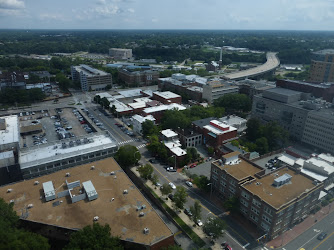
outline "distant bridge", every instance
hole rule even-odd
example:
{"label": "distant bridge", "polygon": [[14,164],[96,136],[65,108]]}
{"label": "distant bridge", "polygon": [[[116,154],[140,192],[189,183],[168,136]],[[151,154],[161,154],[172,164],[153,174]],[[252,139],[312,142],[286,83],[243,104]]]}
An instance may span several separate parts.
{"label": "distant bridge", "polygon": [[268,73],[275,70],[280,64],[280,62],[275,52],[268,52],[266,55],[267,59],[266,63],[263,64],[254,68],[249,69],[240,71],[238,72],[227,74],[220,77],[227,80],[241,80],[246,78],[253,77]]}

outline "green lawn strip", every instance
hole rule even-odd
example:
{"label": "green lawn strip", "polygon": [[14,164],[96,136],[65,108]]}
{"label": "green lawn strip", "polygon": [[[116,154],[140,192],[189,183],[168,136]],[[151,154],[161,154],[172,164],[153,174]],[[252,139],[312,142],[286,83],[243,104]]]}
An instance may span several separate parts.
{"label": "green lawn strip", "polygon": [[178,224],[189,236],[192,239],[194,243],[200,247],[202,247],[206,245],[206,244],[183,220],[160,198],[151,188],[146,185],[145,185],[151,192],[155,198],[159,200],[159,201],[167,212],[169,213]]}

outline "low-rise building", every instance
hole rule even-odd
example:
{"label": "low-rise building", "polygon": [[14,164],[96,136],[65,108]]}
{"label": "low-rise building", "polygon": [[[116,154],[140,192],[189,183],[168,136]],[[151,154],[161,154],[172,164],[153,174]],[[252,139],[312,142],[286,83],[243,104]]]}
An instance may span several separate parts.
{"label": "low-rise building", "polygon": [[165,91],[163,92],[155,91],[157,92],[153,92],[153,96],[152,99],[156,100],[164,104],[169,104],[174,103],[181,104],[182,102],[182,98],[181,96],[169,91]]}
{"label": "low-rise building", "polygon": [[123,81],[128,85],[151,85],[156,82],[157,84],[160,75],[158,71],[146,70],[137,71],[139,70],[121,69],[119,69],[118,74],[119,74],[119,78]]}
{"label": "low-rise building", "polygon": [[75,81],[80,81],[82,91],[87,91],[91,90],[95,91],[100,90],[105,90],[108,85],[112,86],[112,75],[103,71],[93,68],[87,65],[82,64],[78,66],[71,66],[71,72],[72,80]]}
{"label": "low-rise building", "polygon": [[203,139],[202,138],[202,134],[195,131],[191,129],[180,129],[177,131],[181,142],[185,147],[195,147],[202,144]]}
{"label": "low-rise building", "polygon": [[108,158],[63,170],[33,179],[15,183],[0,188],[0,197],[9,203],[13,203],[13,208],[26,225],[30,226],[36,232],[54,240],[69,240],[70,234],[86,226],[91,225],[96,221],[102,225],[109,224],[111,229],[111,235],[119,237],[125,249],[159,249],[174,245],[174,235],[140,191],[113,158]]}
{"label": "low-rise building", "polygon": [[125,60],[132,59],[132,49],[115,48],[110,48],[109,51],[109,56],[112,57],[117,60]]}
{"label": "low-rise building", "polygon": [[176,167],[180,167],[185,158],[186,154],[187,155],[186,151],[181,148],[182,144],[180,142],[178,138],[178,134],[172,130],[168,129],[161,131],[162,139],[162,140],[164,144],[168,150],[168,154],[172,157],[174,157],[174,161],[175,161],[174,165],[175,169]]}
{"label": "low-rise building", "polygon": [[208,81],[204,86],[203,84],[203,94],[202,96],[207,102],[211,103],[215,100],[227,94],[237,93],[239,92],[239,88],[234,82],[230,81],[217,79],[217,80]]}
{"label": "low-rise building", "polygon": [[142,135],[142,125],[145,121],[149,120],[155,123],[155,118],[151,115],[147,115],[149,116],[144,117],[140,115],[136,115],[132,116],[133,127],[133,131],[141,135]]}
{"label": "low-rise building", "polygon": [[16,89],[26,89],[26,78],[23,72],[4,72],[0,71],[0,91],[7,88]]}
{"label": "low-rise building", "polygon": [[219,117],[219,121],[235,128],[236,128],[239,134],[243,133],[247,128],[247,124],[246,126],[247,121],[246,119],[239,117],[235,115],[231,115],[227,116],[224,117],[220,118]]}
{"label": "low-rise building", "polygon": [[280,168],[268,174],[254,163],[248,161],[244,158],[237,157],[239,153],[234,152],[224,156],[221,160],[213,162],[211,166],[211,180],[215,193],[224,200],[234,196],[239,198],[240,202],[240,213],[253,224],[261,234],[265,234],[269,240],[275,238],[307,217],[319,202],[318,200],[323,184],[316,181],[303,173],[287,167]]}
{"label": "low-rise building", "polygon": [[167,110],[174,110],[172,109],[179,110],[183,110],[187,109],[183,106],[175,103],[173,103],[169,105],[163,105],[151,107],[143,109],[143,114],[144,116],[151,115],[155,118],[157,123],[160,123],[161,117],[162,119],[163,113]]}

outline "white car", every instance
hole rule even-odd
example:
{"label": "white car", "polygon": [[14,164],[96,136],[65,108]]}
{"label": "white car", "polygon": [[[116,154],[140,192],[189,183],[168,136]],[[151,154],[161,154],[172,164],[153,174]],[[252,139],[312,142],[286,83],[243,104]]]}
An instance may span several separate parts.
{"label": "white car", "polygon": [[203,224],[201,220],[197,220],[197,223],[195,223],[199,226],[202,226]]}
{"label": "white car", "polygon": [[171,182],[170,181],[169,185],[173,190],[176,189],[176,186]]}
{"label": "white car", "polygon": [[192,182],[188,181],[186,181],[186,185],[190,187],[194,186],[193,185]]}

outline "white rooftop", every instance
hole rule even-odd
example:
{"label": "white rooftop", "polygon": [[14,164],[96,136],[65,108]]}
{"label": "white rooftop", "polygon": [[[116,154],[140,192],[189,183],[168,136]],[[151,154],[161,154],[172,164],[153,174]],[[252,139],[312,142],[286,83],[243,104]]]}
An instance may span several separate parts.
{"label": "white rooftop", "polygon": [[176,140],[167,142],[164,143],[167,148],[171,149],[177,147],[181,147],[182,145],[179,140]]}
{"label": "white rooftop", "polygon": [[132,116],[133,119],[139,121],[137,122],[142,123],[146,121],[146,120],[150,120],[154,122],[156,119],[151,115],[147,115],[149,116],[144,117],[140,115],[135,114],[137,115]]}
{"label": "white rooftop", "polygon": [[[102,134],[97,134],[90,137],[86,137],[92,141],[88,143],[81,143],[81,145],[76,145],[72,147],[69,147],[69,141],[76,141],[78,138],[66,140],[67,146],[66,148],[62,148],[62,141],[57,141],[56,143],[43,146],[34,146],[29,148],[21,149],[20,154],[19,160],[21,169],[29,168],[30,167],[60,160],[81,155],[100,150],[115,147],[117,146],[116,142],[112,140],[109,136]],[[80,139],[86,138],[84,136]]]}
{"label": "white rooftop", "polygon": [[132,103],[129,103],[128,106],[129,106],[133,109],[144,108],[146,107],[146,102],[136,102]]}
{"label": "white rooftop", "polygon": [[6,144],[19,142],[19,138],[18,121],[18,116],[16,115],[9,115],[11,116],[6,116],[0,117],[0,119],[5,119],[6,123],[6,129],[4,130],[0,130],[0,144]]}
{"label": "white rooftop", "polygon": [[112,102],[111,101],[109,107],[112,108],[110,107],[115,106],[116,110],[116,112],[120,113],[122,112],[134,110],[132,108],[122,102],[121,102],[117,100],[116,100]]}
{"label": "white rooftop", "polygon": [[105,98],[109,99],[107,98],[112,98],[112,95],[108,94],[110,93],[104,92],[102,93],[97,93],[96,96],[100,96],[101,99],[105,97]]}
{"label": "white rooftop", "polygon": [[202,127],[217,135],[219,135],[227,133],[232,131],[236,131],[237,129],[231,126],[229,126],[223,123],[216,120],[212,120],[211,122],[223,128],[229,128],[226,130],[225,131],[215,127],[212,125],[208,125]]}
{"label": "white rooftop", "polygon": [[319,154],[318,157],[319,158],[323,160],[324,160],[329,163],[334,164],[334,156],[330,155],[332,154],[327,154],[321,153],[323,154]]}
{"label": "white rooftop", "polygon": [[81,72],[85,75],[89,77],[100,76],[110,75],[110,74],[103,71],[99,70],[87,65],[83,64],[82,64],[78,66],[74,66],[74,69],[75,67],[76,71]]}
{"label": "white rooftop", "polygon": [[175,103],[174,103],[167,105],[163,105],[147,108],[146,107],[143,111],[146,113],[152,113],[165,110],[170,110],[174,109],[179,110],[183,110],[187,109],[183,106]]}
{"label": "white rooftop", "polygon": [[301,170],[302,174],[303,173],[321,182],[322,182],[328,178],[328,177],[321,175],[307,169],[303,168]]}
{"label": "white rooftop", "polygon": [[317,171],[317,170],[321,172],[327,173],[327,175],[334,173],[334,166],[331,164],[321,159],[314,157],[312,157],[304,162],[304,170],[305,168],[307,169]]}
{"label": "white rooftop", "polygon": [[142,98],[138,98],[134,99],[134,102],[148,102],[152,101],[150,98],[146,97],[140,97]]}
{"label": "white rooftop", "polygon": [[247,121],[246,119],[233,115],[229,115],[231,116],[226,116],[219,119],[220,122],[224,122],[229,125],[232,126],[236,124],[241,125],[242,123],[246,123]]}
{"label": "white rooftop", "polygon": [[167,130],[162,130],[161,132],[166,138],[170,138],[174,137],[178,135],[177,133],[170,129],[165,129]]}
{"label": "white rooftop", "polygon": [[170,91],[166,91],[162,92],[156,91],[157,92],[152,92],[155,94],[165,99],[168,99],[181,97],[181,96],[174,93]]}
{"label": "white rooftop", "polygon": [[86,192],[88,197],[90,197],[96,195],[97,193],[95,188],[91,181],[90,180],[82,183],[83,187]]}
{"label": "white rooftop", "polygon": [[142,89],[131,89],[133,90],[119,91],[118,93],[123,96],[127,98],[128,97],[132,97],[139,96],[143,95],[141,93]]}
{"label": "white rooftop", "polygon": [[176,147],[169,150],[172,152],[177,156],[179,156],[186,155],[186,151],[182,149],[180,147]]}
{"label": "white rooftop", "polygon": [[289,165],[289,166],[293,166],[297,160],[298,158],[292,156],[288,154],[284,154],[286,153],[282,154],[282,155],[278,157],[278,161],[279,160]]}

